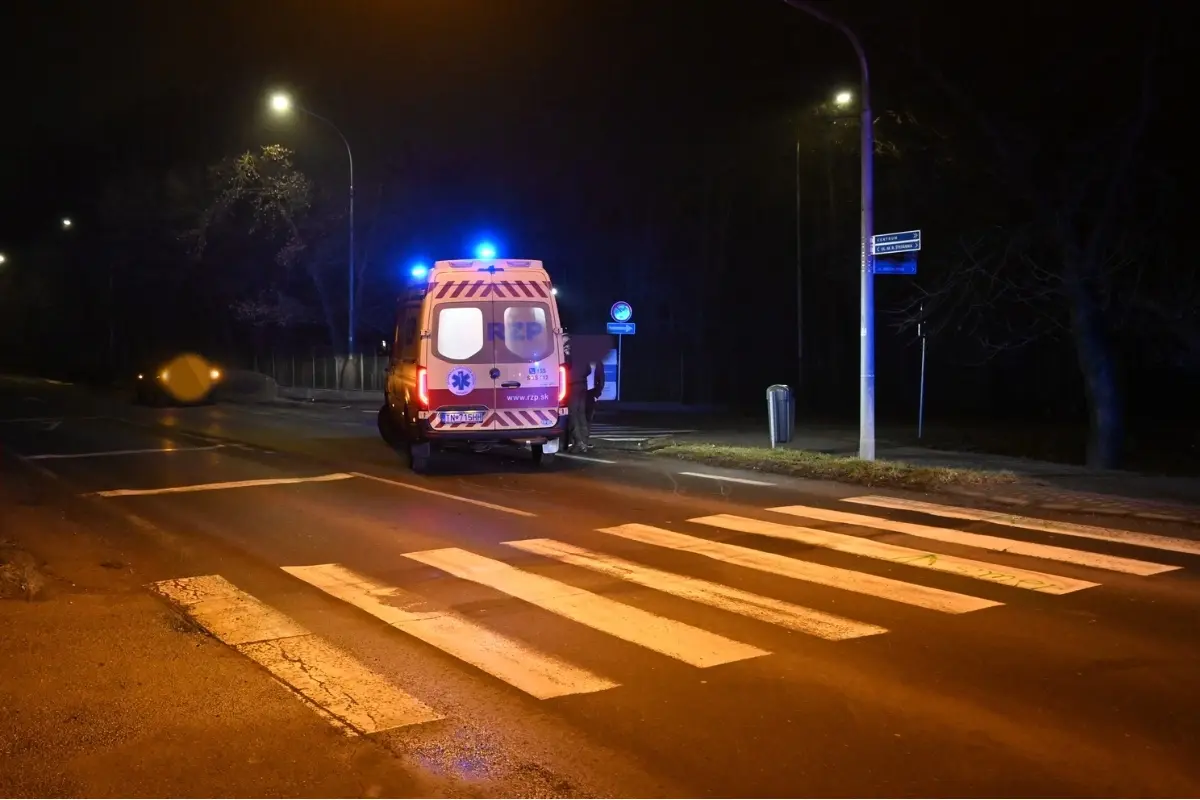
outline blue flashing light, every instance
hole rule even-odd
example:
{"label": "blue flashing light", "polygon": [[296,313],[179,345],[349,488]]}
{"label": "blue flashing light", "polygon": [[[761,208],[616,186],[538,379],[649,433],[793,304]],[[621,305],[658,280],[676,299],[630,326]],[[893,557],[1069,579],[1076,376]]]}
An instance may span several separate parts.
{"label": "blue flashing light", "polygon": [[428,267],[424,264],[419,263],[412,266],[410,270],[410,274],[411,278],[418,280],[426,278],[428,274]]}
{"label": "blue flashing light", "polygon": [[475,254],[478,259],[494,259],[497,255],[496,247],[491,242],[481,242],[476,248]]}

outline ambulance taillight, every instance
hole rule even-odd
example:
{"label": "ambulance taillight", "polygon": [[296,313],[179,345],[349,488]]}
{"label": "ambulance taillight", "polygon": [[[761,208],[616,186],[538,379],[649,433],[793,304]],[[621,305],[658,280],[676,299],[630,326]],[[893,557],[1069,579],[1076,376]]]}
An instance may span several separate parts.
{"label": "ambulance taillight", "polygon": [[558,372],[559,381],[558,394],[558,402],[561,406],[565,401],[567,397],[567,370],[565,365],[560,365]]}
{"label": "ambulance taillight", "polygon": [[427,369],[423,367],[418,369],[417,382],[417,387],[418,401],[422,409],[429,409],[428,376]]}

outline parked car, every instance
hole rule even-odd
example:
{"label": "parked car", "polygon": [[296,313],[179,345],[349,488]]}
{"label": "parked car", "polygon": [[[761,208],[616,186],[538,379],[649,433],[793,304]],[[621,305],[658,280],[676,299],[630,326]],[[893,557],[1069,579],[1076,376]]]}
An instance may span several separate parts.
{"label": "parked car", "polygon": [[136,375],[135,388],[135,399],[138,403],[157,406],[166,405],[196,405],[212,402],[214,393],[224,377],[224,372],[218,366],[195,354],[185,354],[163,359],[148,359]]}

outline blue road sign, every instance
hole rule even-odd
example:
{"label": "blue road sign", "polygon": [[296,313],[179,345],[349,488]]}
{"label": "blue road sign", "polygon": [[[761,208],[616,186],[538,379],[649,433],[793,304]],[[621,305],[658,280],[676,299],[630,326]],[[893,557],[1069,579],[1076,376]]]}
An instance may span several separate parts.
{"label": "blue road sign", "polygon": [[877,255],[881,254],[919,251],[921,247],[921,230],[876,235],[872,236],[872,254]]}
{"label": "blue road sign", "polygon": [[879,255],[873,258],[873,274],[888,274],[913,275],[917,274],[917,252],[912,252]]}
{"label": "blue road sign", "polygon": [[622,323],[629,322],[632,318],[632,309],[631,305],[624,301],[617,301],[611,308],[610,313],[612,318],[615,322]]}
{"label": "blue road sign", "polygon": [[609,322],[607,325],[607,331],[609,334],[622,335],[633,335],[636,331],[636,323],[628,322]]}

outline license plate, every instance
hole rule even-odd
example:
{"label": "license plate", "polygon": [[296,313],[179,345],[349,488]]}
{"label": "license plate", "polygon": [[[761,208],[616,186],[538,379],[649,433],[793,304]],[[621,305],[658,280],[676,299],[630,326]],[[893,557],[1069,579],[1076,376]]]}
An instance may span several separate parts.
{"label": "license plate", "polygon": [[440,412],[440,419],[443,424],[478,424],[484,421],[485,411],[460,411],[458,412]]}

